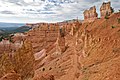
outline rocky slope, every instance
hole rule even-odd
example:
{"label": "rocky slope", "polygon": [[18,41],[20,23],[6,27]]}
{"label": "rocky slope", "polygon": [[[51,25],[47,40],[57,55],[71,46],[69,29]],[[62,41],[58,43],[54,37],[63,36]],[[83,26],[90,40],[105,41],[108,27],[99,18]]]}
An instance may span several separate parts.
{"label": "rocky slope", "polygon": [[120,27],[120,11],[119,13],[115,13],[110,15],[105,18],[97,19],[94,21],[90,22],[88,21],[81,23],[79,21],[64,23],[59,24],[57,23],[49,23],[51,24],[46,23],[36,24],[38,25],[24,35],[27,35],[22,37],[23,44],[24,45],[13,54],[4,54],[0,56],[0,80],[11,80],[8,78],[19,80],[120,80]]}
{"label": "rocky slope", "polygon": [[24,41],[23,44],[23,46],[17,51],[13,54],[11,53],[7,54],[9,53],[4,53],[1,55],[0,56],[0,80],[27,80],[32,79],[32,78],[34,75],[34,67],[35,59],[33,55],[33,51],[31,43],[28,41]]}
{"label": "rocky slope", "polygon": [[110,19],[97,19],[96,21],[89,23],[85,23],[81,25],[78,31],[73,35],[69,34],[65,36],[65,42],[66,46],[68,46],[65,51],[60,54],[56,54],[59,52],[54,49],[56,49],[55,47],[48,52],[43,52],[43,54],[48,54],[45,56],[41,57],[39,63],[38,68],[36,68],[35,73],[34,80],[38,80],[42,77],[47,78],[47,76],[54,76],[54,79],[52,80],[119,80],[120,78],[120,74],[119,76],[120,68],[119,69],[120,60],[119,62],[120,56],[120,32],[120,23],[118,23],[118,18],[120,18],[120,13],[115,13],[108,18]]}
{"label": "rocky slope", "polygon": [[[13,54],[5,55],[5,54],[1,57],[0,66],[2,67],[0,70],[0,80],[9,80],[9,78],[13,80],[15,79],[18,80],[119,80],[120,78],[120,66],[119,68],[120,60],[119,62],[120,56],[120,26],[120,13],[114,13],[106,19],[103,18],[99,19],[94,20],[96,21],[91,22],[81,23],[77,22],[61,24],[61,28],[54,28],[54,26],[53,25],[57,26],[53,23],[48,29],[48,23],[43,25],[47,27],[39,27],[33,28],[30,32],[26,33],[26,34],[25,38],[29,40],[24,42],[22,47],[17,51]],[[50,36],[47,36],[47,40],[45,33],[43,33],[46,29],[47,32],[49,28],[50,31],[46,34]],[[40,46],[38,47],[34,47],[35,45]],[[41,44],[43,44],[46,46],[41,46]],[[47,45],[43,42],[47,42]],[[54,32],[57,31],[56,33]],[[35,42],[38,41],[37,43]],[[32,47],[33,44],[33,49]]]}

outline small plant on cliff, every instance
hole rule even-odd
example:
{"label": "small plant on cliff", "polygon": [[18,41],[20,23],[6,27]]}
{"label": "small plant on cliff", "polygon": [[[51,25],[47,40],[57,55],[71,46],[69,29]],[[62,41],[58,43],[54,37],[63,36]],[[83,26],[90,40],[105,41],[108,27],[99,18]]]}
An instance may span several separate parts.
{"label": "small plant on cliff", "polygon": [[2,41],[3,37],[0,37],[0,43]]}
{"label": "small plant on cliff", "polygon": [[107,15],[106,14],[105,19],[109,19]]}
{"label": "small plant on cliff", "polygon": [[8,40],[13,43],[12,37],[8,37]]}
{"label": "small plant on cliff", "polygon": [[116,28],[116,26],[111,26],[112,28]]}
{"label": "small plant on cliff", "polygon": [[120,18],[118,18],[118,24],[120,24]]}
{"label": "small plant on cliff", "polygon": [[108,12],[107,11],[106,14],[105,19],[109,19],[108,15],[109,16]]}
{"label": "small plant on cliff", "polygon": [[114,12],[114,8],[111,7],[111,10],[113,14]]}

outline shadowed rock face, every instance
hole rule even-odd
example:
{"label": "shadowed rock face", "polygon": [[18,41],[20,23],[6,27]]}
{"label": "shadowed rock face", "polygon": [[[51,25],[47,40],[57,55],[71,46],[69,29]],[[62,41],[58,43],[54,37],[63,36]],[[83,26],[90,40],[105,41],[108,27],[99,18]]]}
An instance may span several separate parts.
{"label": "shadowed rock face", "polygon": [[100,6],[100,11],[101,17],[105,17],[107,14],[109,16],[113,13],[111,5],[111,2],[104,3],[104,1],[101,7]]}
{"label": "shadowed rock face", "polygon": [[84,13],[84,20],[87,21],[91,22],[92,21],[98,17],[98,15],[96,11],[96,7],[95,6],[91,7],[89,10],[85,10]]}

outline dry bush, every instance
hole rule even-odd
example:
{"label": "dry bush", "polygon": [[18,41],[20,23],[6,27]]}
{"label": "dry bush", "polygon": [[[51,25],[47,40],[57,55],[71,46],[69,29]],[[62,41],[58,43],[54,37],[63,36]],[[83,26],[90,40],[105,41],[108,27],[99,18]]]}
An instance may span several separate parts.
{"label": "dry bush", "polygon": [[13,61],[14,67],[15,72],[20,74],[22,79],[25,80],[33,77],[34,75],[34,62],[35,60],[33,55],[32,46],[30,42],[25,41],[21,49],[17,50],[19,51],[14,55],[14,61],[13,59],[14,63]]}

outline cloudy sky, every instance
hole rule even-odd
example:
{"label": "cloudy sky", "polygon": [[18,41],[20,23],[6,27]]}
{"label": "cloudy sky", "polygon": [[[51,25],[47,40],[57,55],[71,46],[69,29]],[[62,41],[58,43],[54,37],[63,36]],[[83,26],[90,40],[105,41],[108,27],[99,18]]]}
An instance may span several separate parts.
{"label": "cloudy sky", "polygon": [[85,9],[89,9],[90,7],[95,5],[97,9],[98,14],[100,13],[99,10],[100,7],[103,1],[105,2],[107,1],[111,1],[112,3],[112,7],[114,7],[115,11],[118,11],[120,8],[120,0],[0,0],[0,22],[7,22],[22,23],[26,23],[43,22],[54,22],[66,20],[70,19],[74,19],[78,17],[79,19],[83,19],[83,12]]}

